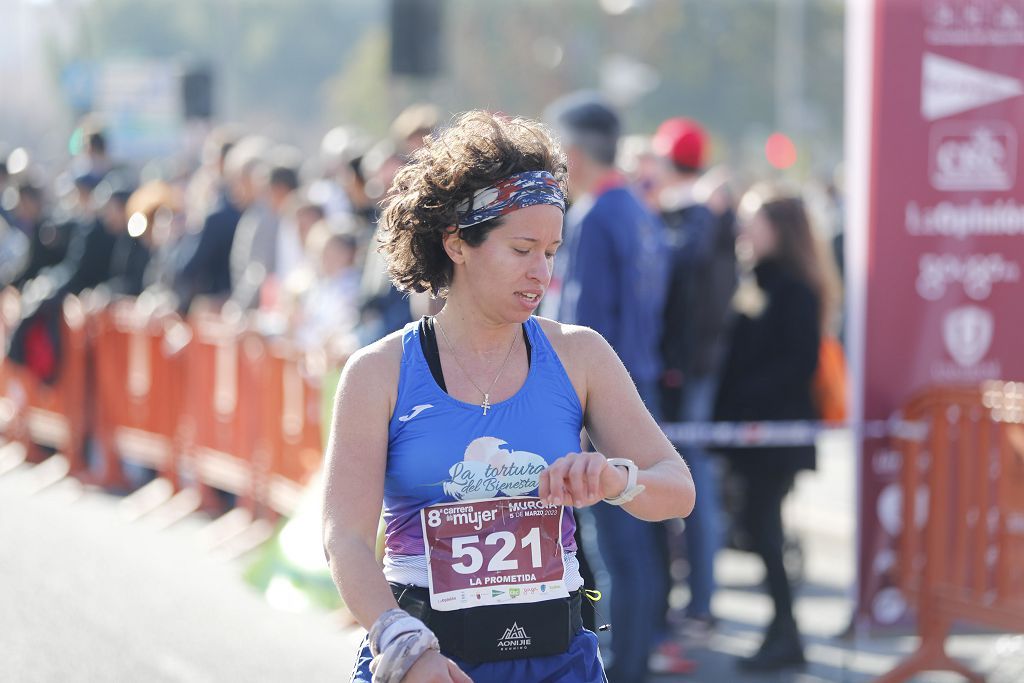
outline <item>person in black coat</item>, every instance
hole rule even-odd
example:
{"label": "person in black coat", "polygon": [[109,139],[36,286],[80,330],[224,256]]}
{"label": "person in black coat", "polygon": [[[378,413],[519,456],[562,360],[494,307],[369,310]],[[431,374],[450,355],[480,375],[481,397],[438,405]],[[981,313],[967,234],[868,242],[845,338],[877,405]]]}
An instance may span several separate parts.
{"label": "person in black coat", "polygon": [[99,186],[95,194],[97,206],[97,216],[73,227],[66,254],[59,264],[41,271],[40,276],[48,278],[56,297],[61,301],[67,293],[78,294],[86,289],[93,288],[109,280],[112,275],[112,259],[119,236],[127,227],[126,204],[133,189],[130,185],[104,181],[108,186]]}
{"label": "person in black coat", "polygon": [[185,236],[180,247],[181,266],[176,289],[180,296],[179,309],[186,312],[195,297],[208,297],[219,301],[228,298],[232,290],[230,256],[237,226],[243,212],[251,202],[250,194],[241,186],[243,172],[236,163],[229,170],[228,157],[238,141],[237,135],[228,128],[214,130],[207,140],[204,153],[208,160],[204,177],[213,202],[205,213],[201,229],[197,234]]}
{"label": "person in black coat", "polygon": [[23,181],[16,186],[17,201],[11,213],[15,226],[27,235],[29,240],[29,254],[28,263],[12,284],[19,289],[36,276],[45,268],[56,265],[63,259],[67,246],[69,229],[67,225],[52,221],[47,215],[42,188],[27,181]]}
{"label": "person in black coat", "polygon": [[[752,266],[756,284],[749,281],[738,290],[735,302],[739,314],[735,317],[715,407],[716,421],[818,420],[811,393],[812,380],[816,370],[823,322],[828,320],[830,273],[813,236],[802,201],[793,197],[756,202],[741,224],[738,251]],[[799,470],[815,468],[816,456],[814,445],[797,447],[721,449],[744,491],[740,521],[750,535],[752,546],[764,563],[775,613],[758,653],[739,662],[743,669],[770,670],[804,663],[802,643],[793,614],[791,585],[783,562],[782,502]]]}
{"label": "person in black coat", "polygon": [[80,294],[83,290],[96,287],[110,279],[112,258],[119,232],[125,230],[127,222],[125,206],[131,191],[127,186],[108,183],[96,201],[98,208],[96,217],[81,216],[81,222],[74,222],[66,254],[60,263],[41,270],[37,277],[25,284],[22,299],[22,318],[13,332],[7,351],[8,358],[18,364],[28,366],[42,381],[51,383],[57,380],[61,358],[59,320],[62,302],[68,294]]}

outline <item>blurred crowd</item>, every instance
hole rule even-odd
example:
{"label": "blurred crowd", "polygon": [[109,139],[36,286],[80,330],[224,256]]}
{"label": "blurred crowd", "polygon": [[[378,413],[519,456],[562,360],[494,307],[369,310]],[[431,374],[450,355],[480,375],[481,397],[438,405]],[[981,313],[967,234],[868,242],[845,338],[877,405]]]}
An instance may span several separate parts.
{"label": "blurred crowd", "polygon": [[[41,177],[25,149],[11,153],[25,159],[0,165],[0,285],[19,290],[24,331],[51,318],[64,296],[88,291],[111,297],[140,297],[154,313],[210,311],[236,316],[253,313],[262,333],[290,335],[305,348],[332,348],[339,357],[398,328],[411,319],[410,305],[428,307],[427,300],[411,302],[392,288],[373,246],[378,204],[405,158],[439,122],[436,108],[425,105],[410,108],[394,121],[393,137],[377,142],[356,130],[340,127],[326,133],[319,154],[307,158],[298,149],[255,134],[245,134],[229,126],[215,128],[206,136],[196,168],[161,176],[148,165],[140,170],[110,157],[108,136],[98,122],[86,119],[75,135],[81,150],[57,177]],[[33,334],[25,348],[24,333],[18,333],[12,354],[16,360],[35,359],[33,368],[45,380],[55,371],[56,363],[41,363],[36,345],[47,341]]]}
{"label": "blurred crowd", "polygon": [[[76,134],[80,149],[59,175],[44,178],[31,162],[31,150],[0,166],[0,286],[17,289],[20,308],[7,353],[46,381],[60,370],[54,323],[63,297],[88,291],[111,297],[137,297],[146,310],[250,317],[263,334],[289,336],[303,347],[341,357],[440,307],[426,295],[402,295],[389,280],[374,241],[379,207],[398,169],[443,119],[437,108],[423,103],[402,111],[381,141],[344,125],[326,132],[315,155],[227,125],[209,130],[194,168],[162,175],[112,159],[107,135],[100,123],[85,119]],[[690,118],[670,118],[650,135],[626,135],[615,109],[592,94],[580,93],[554,103],[544,118],[562,140],[568,156],[571,207],[542,314],[598,329],[618,352],[652,413],[663,422],[724,420],[818,419],[810,394],[820,340],[840,330],[841,195],[835,184],[780,191],[757,183],[742,170],[709,165],[714,145],[706,128]],[[743,508],[731,511],[750,537],[747,547],[763,557],[776,614],[749,668],[770,669],[797,664],[803,659],[782,552],[781,503],[797,471],[814,467],[814,450],[778,449],[773,458],[680,445],[697,485],[697,509],[685,523],[645,524],[605,505],[592,510],[598,544],[581,539],[593,566],[603,566],[611,581],[611,681],[642,681],[649,671],[683,673],[693,668],[684,652],[713,630],[714,558],[732,523],[719,498],[723,466],[746,488]],[[675,582],[689,598],[681,609],[670,609]]]}

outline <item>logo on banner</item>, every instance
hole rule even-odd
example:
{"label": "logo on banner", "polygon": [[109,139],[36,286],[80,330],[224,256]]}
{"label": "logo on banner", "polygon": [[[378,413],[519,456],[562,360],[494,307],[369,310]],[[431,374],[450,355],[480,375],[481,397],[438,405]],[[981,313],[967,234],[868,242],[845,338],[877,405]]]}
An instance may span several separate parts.
{"label": "logo on banner", "polygon": [[967,368],[977,365],[988,352],[993,337],[994,319],[990,312],[976,306],[965,306],[953,310],[946,315],[943,324],[943,337],[946,348],[952,358],[962,367]]}
{"label": "logo on banner", "polygon": [[971,65],[931,53],[926,52],[923,56],[921,114],[926,120],[931,121],[1021,95],[1024,91],[1024,85],[1019,79],[981,69]]}
{"label": "logo on banner", "polygon": [[924,34],[928,43],[936,45],[978,46],[989,45],[1003,46],[1024,44],[1024,0],[975,0],[966,3],[949,0],[929,0],[925,6],[926,29]]}
{"label": "logo on banner", "polygon": [[979,124],[973,123],[949,123],[935,127],[931,134],[930,180],[933,187],[940,190],[1008,190],[1014,186],[1016,169],[1017,137],[1014,129],[1009,123],[993,121]]}

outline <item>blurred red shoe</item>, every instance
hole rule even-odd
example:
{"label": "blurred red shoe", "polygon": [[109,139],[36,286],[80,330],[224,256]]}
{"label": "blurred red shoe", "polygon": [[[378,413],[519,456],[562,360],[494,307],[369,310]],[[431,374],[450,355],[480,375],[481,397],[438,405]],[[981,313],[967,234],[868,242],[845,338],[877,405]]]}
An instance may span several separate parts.
{"label": "blurred red shoe", "polygon": [[685,657],[685,650],[680,643],[670,640],[666,640],[656,647],[649,657],[649,671],[654,674],[686,674],[691,673],[695,670],[697,665],[696,661]]}

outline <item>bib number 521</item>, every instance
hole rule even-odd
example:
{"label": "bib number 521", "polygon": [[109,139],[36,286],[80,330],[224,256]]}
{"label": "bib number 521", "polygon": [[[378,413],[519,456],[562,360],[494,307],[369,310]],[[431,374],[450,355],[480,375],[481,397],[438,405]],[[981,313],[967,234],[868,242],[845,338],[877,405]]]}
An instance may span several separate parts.
{"label": "bib number 521", "polygon": [[[483,547],[498,546],[487,562],[487,572],[516,571],[520,569],[518,560],[508,558],[517,547],[517,537],[509,531],[496,531],[486,535],[483,540]],[[452,559],[463,561],[452,564],[452,569],[459,574],[474,574],[480,570],[484,562],[484,552],[476,546],[480,544],[479,534],[452,538]],[[540,529],[535,527],[519,541],[518,545],[525,550],[529,548],[532,568],[537,569],[542,566]]]}

